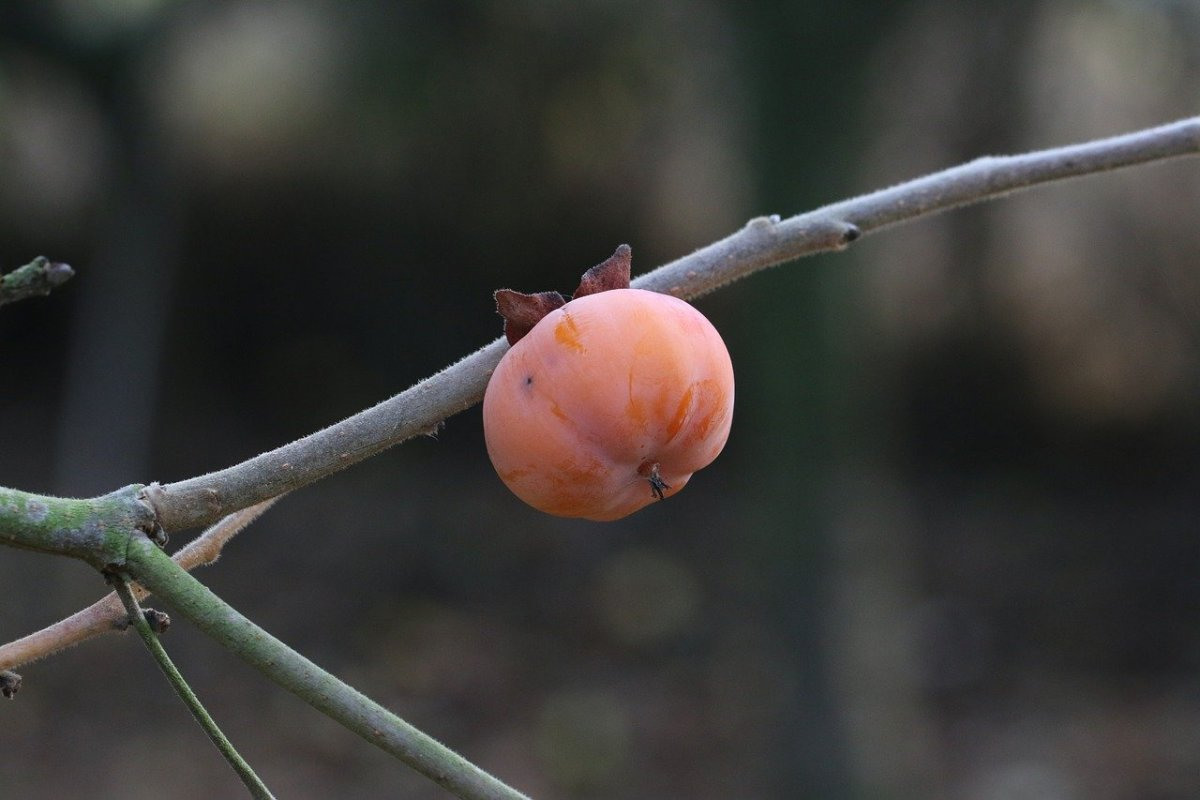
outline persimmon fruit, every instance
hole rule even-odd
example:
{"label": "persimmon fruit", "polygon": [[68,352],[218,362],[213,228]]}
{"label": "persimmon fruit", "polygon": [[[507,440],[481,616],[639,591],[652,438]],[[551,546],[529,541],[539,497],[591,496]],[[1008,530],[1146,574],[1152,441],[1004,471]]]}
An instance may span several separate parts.
{"label": "persimmon fruit", "polygon": [[630,250],[623,244],[611,258],[586,273],[574,298],[568,302],[555,293],[526,295],[508,290],[497,291],[497,302],[511,345],[489,380],[482,407],[487,451],[502,481],[524,502],[549,514],[603,521],[618,519],[681,490],[694,472],[710,464],[723,449],[730,431],[734,397],[734,376],[728,351],[713,325],[689,303],[669,295],[629,288]]}

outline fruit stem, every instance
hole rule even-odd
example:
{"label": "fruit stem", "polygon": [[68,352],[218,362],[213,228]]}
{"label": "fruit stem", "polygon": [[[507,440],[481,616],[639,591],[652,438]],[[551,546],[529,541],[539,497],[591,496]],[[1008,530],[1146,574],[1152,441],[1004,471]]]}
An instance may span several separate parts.
{"label": "fruit stem", "polygon": [[652,495],[659,500],[665,499],[664,490],[672,488],[661,477],[659,472],[660,464],[656,462],[652,464],[644,464],[639,468],[638,472],[645,477],[650,484]]}

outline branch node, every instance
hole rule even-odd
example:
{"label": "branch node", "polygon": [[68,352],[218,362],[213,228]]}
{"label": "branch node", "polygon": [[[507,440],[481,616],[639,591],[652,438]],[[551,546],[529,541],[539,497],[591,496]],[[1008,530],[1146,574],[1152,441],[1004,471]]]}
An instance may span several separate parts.
{"label": "branch node", "polygon": [[14,698],[21,685],[22,677],[18,674],[11,671],[5,670],[0,672],[0,694],[5,698],[10,699]]}
{"label": "branch node", "polygon": [[782,221],[779,214],[772,214],[753,218],[746,223],[745,228],[753,230],[757,232],[769,232]]}
{"label": "branch node", "polygon": [[171,624],[171,618],[167,613],[148,607],[142,607],[143,616],[153,632],[158,635],[165,633],[169,628]]}
{"label": "branch node", "polygon": [[[169,629],[171,622],[170,616],[166,613],[149,607],[141,608],[143,618],[154,633],[160,635]],[[127,631],[133,621],[127,613],[112,621],[111,626],[113,630],[121,632]]]}
{"label": "branch node", "polygon": [[156,510],[150,501],[147,491],[144,487],[139,493],[137,499],[149,512],[149,516],[138,523],[136,528],[143,533],[155,544],[164,549],[169,540],[169,536],[158,521]]}
{"label": "branch node", "polygon": [[161,525],[160,526],[156,521],[151,530],[147,534],[150,539],[160,548],[165,548],[169,541],[169,537]]}

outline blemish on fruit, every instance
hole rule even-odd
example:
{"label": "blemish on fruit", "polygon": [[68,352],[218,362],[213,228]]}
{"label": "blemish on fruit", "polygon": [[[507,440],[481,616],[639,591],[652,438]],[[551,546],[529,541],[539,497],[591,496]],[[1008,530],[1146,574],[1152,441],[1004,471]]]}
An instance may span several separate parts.
{"label": "blemish on fruit", "polygon": [[580,339],[580,333],[575,321],[570,314],[564,312],[560,321],[556,324],[554,332],[555,339],[558,343],[566,346],[577,352],[583,353],[584,347]]}
{"label": "blemish on fruit", "polygon": [[625,416],[632,421],[640,428],[644,428],[646,423],[646,413],[638,399],[638,392],[634,377],[631,372],[627,381],[627,402],[625,408]]}
{"label": "blemish on fruit", "polygon": [[691,410],[694,390],[694,386],[689,386],[681,398],[678,404],[673,417],[667,427],[667,441],[673,440],[680,430],[686,421]]}

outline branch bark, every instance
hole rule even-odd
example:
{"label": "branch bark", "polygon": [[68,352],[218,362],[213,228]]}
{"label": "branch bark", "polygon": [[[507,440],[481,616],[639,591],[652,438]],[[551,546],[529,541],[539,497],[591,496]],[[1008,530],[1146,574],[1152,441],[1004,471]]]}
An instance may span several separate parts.
{"label": "branch bark", "polygon": [[191,576],[144,536],[131,537],[124,571],[232,653],[251,665],[271,680],[374,745],[391,754],[464,800],[529,800],[521,794],[319,667],[236,611]]}
{"label": "branch bark", "polygon": [[141,485],[132,485],[98,498],[78,499],[47,497],[0,487],[0,544],[52,554],[69,556],[83,560],[101,571],[123,561],[125,544],[131,531],[138,530],[165,544],[161,527],[157,526],[153,510],[144,502]]}
{"label": "branch bark", "polygon": [[111,576],[115,589],[115,593],[123,604],[131,623],[175,691],[214,745],[241,780],[255,800],[275,800],[274,796],[216,723],[167,654],[157,636],[144,617],[131,585],[120,576]]}
{"label": "branch bark", "polygon": [[[121,600],[114,591],[90,606],[52,625],[14,641],[0,646],[0,670],[11,670],[100,635],[127,630],[130,619]],[[209,528],[173,556],[174,561],[187,571],[215,563],[226,543],[274,504],[278,498],[272,499],[231,514]],[[149,596],[149,592],[136,583],[130,587],[139,603]]]}
{"label": "branch bark", "polygon": [[[274,499],[229,516],[170,559],[137,523],[150,512],[137,498],[137,485],[93,501],[47,498],[0,488],[0,532],[7,526],[16,528],[14,541],[27,545],[33,540],[35,549],[78,556],[119,580],[120,608],[116,619],[131,621],[209,734],[225,754],[221,738],[194,697],[162,653],[138,607],[133,586],[124,583],[137,581],[137,595],[155,594],[217,642],[317,709],[465,800],[523,800],[527,798],[311,662],[237,612],[191,576],[185,567],[215,561],[224,543],[270,505]],[[6,667],[44,654],[50,644],[61,644],[64,635],[80,638],[113,629],[113,610],[106,598],[73,618],[1,649]],[[81,527],[87,534],[75,545],[74,528],[65,531],[72,546],[58,550],[40,545],[46,527],[88,516],[89,509],[100,509],[91,516],[103,516],[104,523]],[[0,692],[10,698],[20,685],[21,677],[0,667]],[[242,777],[262,785],[235,752],[226,755]],[[122,513],[131,504],[142,513],[130,515],[121,529]],[[95,546],[96,554],[85,557],[86,548]]]}
{"label": "branch bark", "polygon": [[[855,239],[901,222],[1001,196],[1041,184],[1172,158],[1200,154],[1200,116],[1112,138],[1019,155],[989,157],[783,220],[771,216],[754,219],[736,233],[636,279],[632,286],[692,299],[765,268],[814,253],[842,249]],[[325,429],[231,467],[183,481],[147,487],[146,496],[166,530],[177,530],[208,524],[233,511],[319,480],[414,436],[435,430],[446,418],[479,403],[493,369],[509,346],[502,337],[453,365],[393,397]]]}

